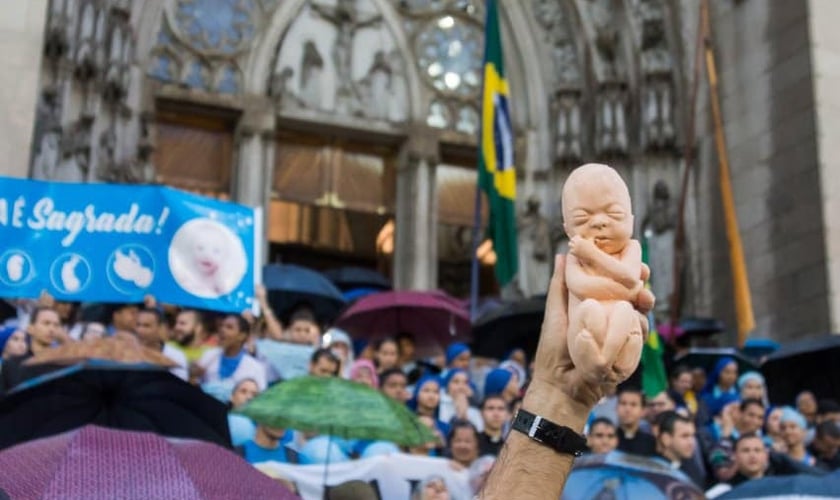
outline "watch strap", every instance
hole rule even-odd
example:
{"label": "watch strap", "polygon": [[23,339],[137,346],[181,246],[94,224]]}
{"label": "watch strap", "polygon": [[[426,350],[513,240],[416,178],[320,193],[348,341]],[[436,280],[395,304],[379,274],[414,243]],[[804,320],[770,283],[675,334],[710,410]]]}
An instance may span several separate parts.
{"label": "watch strap", "polygon": [[526,435],[532,439],[549,447],[562,454],[570,454],[574,456],[581,456],[587,449],[586,438],[568,427],[559,425],[545,418],[520,408],[514,420],[512,428]]}

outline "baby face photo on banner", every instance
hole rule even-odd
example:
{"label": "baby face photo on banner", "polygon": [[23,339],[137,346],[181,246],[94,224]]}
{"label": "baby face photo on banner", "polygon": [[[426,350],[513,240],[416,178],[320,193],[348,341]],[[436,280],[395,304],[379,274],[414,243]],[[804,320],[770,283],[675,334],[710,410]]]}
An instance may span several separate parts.
{"label": "baby face photo on banner", "polygon": [[0,254],[0,296],[12,298],[33,298],[46,291],[61,300],[100,302],[140,302],[148,293],[165,303],[222,311],[239,312],[252,306],[257,261],[255,251],[260,212],[252,208],[157,186],[55,183],[20,179],[0,178],[0,240],[6,243]]}

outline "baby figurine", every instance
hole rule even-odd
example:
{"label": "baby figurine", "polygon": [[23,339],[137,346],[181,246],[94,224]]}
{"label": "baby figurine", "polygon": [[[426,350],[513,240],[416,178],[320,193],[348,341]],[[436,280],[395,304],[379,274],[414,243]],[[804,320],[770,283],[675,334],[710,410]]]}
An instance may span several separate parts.
{"label": "baby figurine", "polygon": [[647,326],[633,306],[644,289],[644,280],[649,271],[641,259],[641,246],[632,236],[634,222],[629,191],[619,174],[609,166],[598,164],[587,164],[573,170],[563,188],[562,205],[565,231],[569,238],[569,253],[566,263],[566,282],[569,292],[569,320],[568,345],[572,362],[590,378],[616,382],[626,379],[638,366],[643,342],[643,332]]}

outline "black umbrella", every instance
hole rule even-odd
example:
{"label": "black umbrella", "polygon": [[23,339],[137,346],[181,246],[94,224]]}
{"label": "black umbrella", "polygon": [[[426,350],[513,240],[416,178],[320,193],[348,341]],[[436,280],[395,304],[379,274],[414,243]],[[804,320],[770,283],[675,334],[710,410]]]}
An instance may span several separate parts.
{"label": "black umbrella", "polygon": [[373,270],[366,268],[348,266],[327,270],[322,273],[326,277],[342,291],[346,291],[360,288],[382,290],[392,290],[391,282],[381,274]]}
{"label": "black umbrella", "polygon": [[227,410],[225,405],[162,368],[151,365],[129,365],[121,363],[89,361],[58,370],[22,383],[0,400],[0,450],[33,439],[49,436],[90,424],[129,430],[150,431],[167,436],[205,440],[231,448],[227,419]]}
{"label": "black umbrella", "polygon": [[783,344],[778,351],[769,356],[762,365],[761,369],[766,379],[771,402],[778,404],[788,404],[794,401],[797,394],[803,390],[810,390],[819,398],[829,398],[840,399],[840,367],[837,362],[840,357],[840,335],[828,334],[819,336],[808,337]]}
{"label": "black umbrella", "polygon": [[287,320],[287,316],[297,307],[304,306],[311,308],[321,322],[330,322],[336,318],[346,302],[341,293],[324,275],[316,271],[300,266],[288,264],[271,264],[264,267],[263,272],[263,283],[268,293],[269,302],[276,315]]}
{"label": "black umbrella", "polygon": [[480,316],[473,325],[473,335],[474,341],[472,347],[473,353],[479,356],[502,359],[513,349],[518,348],[524,349],[529,358],[533,358],[539,341],[545,306],[545,297],[535,297],[514,302],[506,303]]}
{"label": "black umbrella", "polygon": [[691,348],[685,353],[675,358],[674,365],[685,365],[692,368],[697,367],[703,368],[707,374],[711,372],[719,360],[726,357],[733,358],[736,362],[738,366],[738,373],[742,374],[748,371],[758,371],[759,367],[756,361],[751,358],[746,356],[735,348]]}

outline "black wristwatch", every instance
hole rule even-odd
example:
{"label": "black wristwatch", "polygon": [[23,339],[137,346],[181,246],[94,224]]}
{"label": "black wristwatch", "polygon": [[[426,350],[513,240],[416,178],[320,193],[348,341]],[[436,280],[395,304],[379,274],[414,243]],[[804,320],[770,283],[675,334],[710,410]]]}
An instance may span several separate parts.
{"label": "black wristwatch", "polygon": [[562,454],[569,454],[580,457],[587,449],[585,437],[579,434],[569,427],[561,426],[542,417],[520,408],[513,422],[512,428],[525,434],[532,439],[549,447]]}

